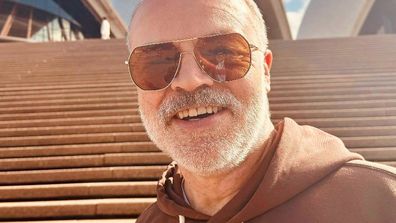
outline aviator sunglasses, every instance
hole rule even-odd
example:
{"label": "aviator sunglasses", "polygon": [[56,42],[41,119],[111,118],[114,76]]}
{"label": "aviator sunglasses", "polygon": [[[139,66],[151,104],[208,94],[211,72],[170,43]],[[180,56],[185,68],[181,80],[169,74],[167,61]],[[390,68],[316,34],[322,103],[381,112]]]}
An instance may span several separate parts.
{"label": "aviator sunglasses", "polygon": [[244,77],[248,72],[251,66],[251,53],[257,50],[263,52],[253,44],[249,44],[247,40],[239,33],[224,34],[166,42],[151,44],[137,47],[132,51],[126,64],[128,65],[131,78],[138,87],[143,90],[159,90],[164,89],[170,85],[177,75],[180,68],[183,54],[189,53],[180,49],[179,43],[189,41],[193,42],[193,55],[195,60],[202,71],[218,82],[224,82],[236,80]]}

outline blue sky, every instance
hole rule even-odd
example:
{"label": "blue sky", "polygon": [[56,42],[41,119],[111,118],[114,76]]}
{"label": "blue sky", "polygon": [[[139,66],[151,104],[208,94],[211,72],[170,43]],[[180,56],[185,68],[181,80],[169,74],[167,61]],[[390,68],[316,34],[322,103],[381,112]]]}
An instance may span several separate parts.
{"label": "blue sky", "polygon": [[124,21],[126,25],[128,25],[131,14],[134,8],[135,8],[139,1],[137,0],[112,0],[111,2],[113,6],[118,12],[118,13]]}
{"label": "blue sky", "polygon": [[287,15],[291,31],[294,38],[297,36],[298,30],[300,26],[305,12],[311,0],[283,0],[283,1]]}
{"label": "blue sky", "polygon": [[[291,30],[293,37],[295,37],[296,36],[300,25],[303,18],[303,16],[308,5],[311,0],[283,0],[287,14]],[[138,2],[138,0],[112,0],[111,2],[125,22],[125,24],[128,24],[130,16],[132,11],[136,6]]]}
{"label": "blue sky", "polygon": [[283,0],[285,7],[288,10],[286,11],[291,11],[296,12],[300,10],[304,5],[304,0]]}

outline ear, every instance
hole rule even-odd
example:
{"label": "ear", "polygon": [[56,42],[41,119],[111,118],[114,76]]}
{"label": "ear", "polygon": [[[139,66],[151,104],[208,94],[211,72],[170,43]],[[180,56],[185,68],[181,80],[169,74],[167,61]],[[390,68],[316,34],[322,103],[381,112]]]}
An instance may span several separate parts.
{"label": "ear", "polygon": [[271,50],[267,49],[265,53],[264,63],[265,71],[266,89],[267,93],[269,93],[271,88],[270,86],[271,82],[270,77],[271,66],[272,68],[273,55]]}

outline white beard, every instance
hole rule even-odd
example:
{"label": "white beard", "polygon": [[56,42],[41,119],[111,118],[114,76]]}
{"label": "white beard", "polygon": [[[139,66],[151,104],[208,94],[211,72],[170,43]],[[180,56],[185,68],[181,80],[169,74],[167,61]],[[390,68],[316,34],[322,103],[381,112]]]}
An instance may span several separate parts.
{"label": "white beard", "polygon": [[140,105],[139,108],[143,123],[151,140],[163,151],[167,153],[181,166],[198,175],[210,175],[231,169],[241,164],[254,149],[258,142],[261,141],[270,118],[269,107],[266,92],[256,92],[257,94],[250,97],[250,101],[243,103],[240,102],[229,92],[209,88],[205,88],[193,93],[187,93],[195,95],[186,98],[187,103],[198,104],[204,104],[208,100],[208,94],[212,98],[217,98],[215,101],[219,102],[224,101],[229,101],[227,108],[232,110],[232,114],[231,119],[221,122],[221,126],[217,126],[209,131],[197,131],[193,133],[179,130],[177,131],[168,124],[164,118],[164,114],[173,112],[185,103],[179,104],[176,97],[161,105],[160,112],[149,112],[148,109]]}

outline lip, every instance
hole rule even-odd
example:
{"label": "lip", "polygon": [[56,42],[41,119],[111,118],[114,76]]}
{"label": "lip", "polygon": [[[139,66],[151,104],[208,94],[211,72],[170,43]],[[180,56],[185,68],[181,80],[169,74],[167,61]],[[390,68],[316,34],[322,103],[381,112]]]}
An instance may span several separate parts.
{"label": "lip", "polygon": [[176,126],[176,127],[180,129],[189,131],[193,131],[201,129],[208,129],[213,127],[214,126],[218,125],[221,121],[228,110],[229,109],[224,108],[224,109],[214,114],[202,119],[193,121],[187,121],[181,120],[175,117],[172,119],[172,123],[171,124]]}

